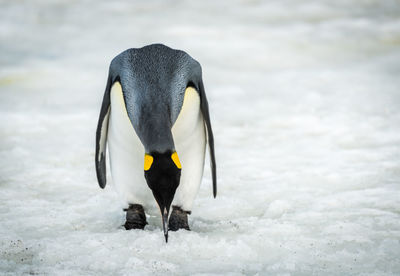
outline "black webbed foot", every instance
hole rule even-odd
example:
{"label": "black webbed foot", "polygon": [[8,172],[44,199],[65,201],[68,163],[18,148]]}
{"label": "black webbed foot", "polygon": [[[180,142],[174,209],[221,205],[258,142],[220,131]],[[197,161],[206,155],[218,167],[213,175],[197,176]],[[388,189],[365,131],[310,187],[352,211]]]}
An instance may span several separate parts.
{"label": "black webbed foot", "polygon": [[126,211],[126,220],[125,225],[124,225],[126,230],[137,229],[144,229],[144,228],[147,223],[145,213],[143,208],[142,205],[136,204],[130,204],[128,208],[123,210]]}
{"label": "black webbed foot", "polygon": [[181,208],[177,206],[173,206],[173,209],[169,219],[169,230],[174,231],[176,231],[180,229],[190,230],[188,222],[188,214],[192,213],[191,212],[182,210]]}

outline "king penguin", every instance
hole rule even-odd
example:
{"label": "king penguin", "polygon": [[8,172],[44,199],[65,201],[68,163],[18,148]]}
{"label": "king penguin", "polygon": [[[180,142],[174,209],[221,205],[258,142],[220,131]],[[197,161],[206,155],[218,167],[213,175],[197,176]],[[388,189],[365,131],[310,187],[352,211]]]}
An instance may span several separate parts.
{"label": "king penguin", "polygon": [[209,148],[214,198],[217,192],[216,163],[214,149],[214,141],[207,100],[202,79],[201,65],[184,51],[172,49],[162,44],[153,44],[140,48],[128,49],[114,58],[110,64],[108,78],[100,112],[96,134],[96,145],[95,164],[98,183],[101,188],[106,187],[106,147],[108,143],[108,149],[112,179],[118,193],[128,204],[125,229],[143,229],[147,223],[145,210],[156,203],[160,209],[165,239],[168,243],[168,230],[189,229],[187,215],[191,213],[192,207],[202,179],[207,141]]}

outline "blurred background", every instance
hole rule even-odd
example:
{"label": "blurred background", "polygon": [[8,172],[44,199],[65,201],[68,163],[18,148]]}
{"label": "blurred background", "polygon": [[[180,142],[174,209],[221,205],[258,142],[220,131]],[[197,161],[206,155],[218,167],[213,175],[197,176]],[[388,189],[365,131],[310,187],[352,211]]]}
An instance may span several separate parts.
{"label": "blurred background", "polygon": [[[395,275],[400,273],[400,114],[400,1],[393,0],[318,1],[314,0],[228,1],[47,1],[0,1],[0,274],[67,275],[207,275],[211,274],[250,275]],[[124,222],[123,206],[113,190],[111,176],[105,190],[99,190],[94,171],[94,142],[96,126],[110,61],[126,48],[137,48],[152,43],[160,43],[185,51],[201,63],[216,141],[219,186],[217,198],[213,200],[209,167],[206,163],[203,184],[190,217],[191,232],[183,231],[171,234],[168,246],[163,241],[160,219],[156,210],[149,210],[147,231],[125,231],[120,227]]]}

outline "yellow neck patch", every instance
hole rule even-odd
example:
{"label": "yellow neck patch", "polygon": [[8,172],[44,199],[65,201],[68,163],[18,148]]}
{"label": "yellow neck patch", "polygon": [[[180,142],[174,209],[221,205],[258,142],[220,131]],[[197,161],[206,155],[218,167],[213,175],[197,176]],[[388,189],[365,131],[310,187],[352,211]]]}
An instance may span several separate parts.
{"label": "yellow neck patch", "polygon": [[147,171],[150,169],[153,162],[153,157],[150,155],[149,154],[145,154],[144,161],[144,170]]}
{"label": "yellow neck patch", "polygon": [[173,152],[175,153],[172,153],[171,158],[178,169],[181,169],[181,166],[179,158],[177,152]]}

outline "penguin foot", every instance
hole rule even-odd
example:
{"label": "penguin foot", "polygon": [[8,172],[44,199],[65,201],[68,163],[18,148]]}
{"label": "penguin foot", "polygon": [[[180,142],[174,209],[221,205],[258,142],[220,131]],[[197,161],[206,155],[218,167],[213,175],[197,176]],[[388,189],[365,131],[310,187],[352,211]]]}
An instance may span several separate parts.
{"label": "penguin foot", "polygon": [[191,212],[182,210],[181,208],[177,206],[173,206],[173,210],[170,216],[169,221],[169,230],[174,231],[176,231],[180,229],[184,229],[190,231],[189,225],[188,222],[188,214],[192,213]]}
{"label": "penguin foot", "polygon": [[144,229],[144,228],[147,223],[145,214],[144,209],[142,205],[136,204],[130,204],[128,208],[123,210],[126,211],[126,221],[124,225],[126,230],[137,229]]}

